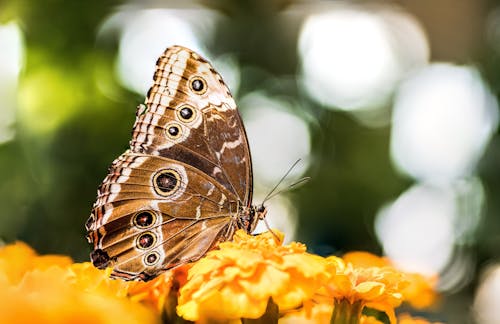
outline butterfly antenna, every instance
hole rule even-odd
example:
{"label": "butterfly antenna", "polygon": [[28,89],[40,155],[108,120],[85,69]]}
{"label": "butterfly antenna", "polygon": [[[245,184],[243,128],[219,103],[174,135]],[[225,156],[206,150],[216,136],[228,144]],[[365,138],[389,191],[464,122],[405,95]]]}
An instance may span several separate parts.
{"label": "butterfly antenna", "polygon": [[281,178],[273,188],[267,195],[264,199],[262,203],[263,204],[264,204],[279,186],[286,178],[294,168],[301,160],[302,159],[299,159],[294,162],[294,163]]}
{"label": "butterfly antenna", "polygon": [[290,185],[287,187],[271,195],[268,195],[262,204],[276,196],[282,193],[292,189],[292,188],[296,187],[305,183],[311,179],[310,177],[303,177]]}

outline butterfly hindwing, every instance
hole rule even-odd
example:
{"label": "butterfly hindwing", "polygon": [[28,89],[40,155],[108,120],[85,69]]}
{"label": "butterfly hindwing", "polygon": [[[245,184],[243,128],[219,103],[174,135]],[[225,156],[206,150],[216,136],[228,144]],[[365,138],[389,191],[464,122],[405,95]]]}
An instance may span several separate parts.
{"label": "butterfly hindwing", "polygon": [[[98,197],[91,216],[92,220],[88,225],[89,236],[94,245],[94,256],[100,256],[100,267],[113,266],[117,273],[131,273],[135,275],[151,276],[181,263],[185,263],[200,257],[216,242],[224,238],[232,232],[236,218],[230,215],[237,215],[238,202],[234,194],[208,176],[189,165],[163,157],[128,152],[115,160],[98,192]],[[204,245],[196,245],[191,249],[192,242],[204,242]],[[148,257],[153,258],[153,253],[156,257],[155,262],[147,262]]]}

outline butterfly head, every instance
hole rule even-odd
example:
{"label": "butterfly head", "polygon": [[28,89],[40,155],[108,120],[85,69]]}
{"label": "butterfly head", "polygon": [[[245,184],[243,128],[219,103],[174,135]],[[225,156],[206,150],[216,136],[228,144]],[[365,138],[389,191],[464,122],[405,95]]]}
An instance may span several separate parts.
{"label": "butterfly head", "polygon": [[267,209],[262,203],[261,205],[255,206],[253,208],[255,212],[255,215],[258,220],[264,220],[265,217],[267,213]]}
{"label": "butterfly head", "polygon": [[257,225],[260,220],[264,220],[267,213],[267,209],[266,208],[263,204],[255,206],[256,205],[252,206],[245,211],[244,212],[244,216],[242,217],[243,221],[243,225],[242,228],[248,232],[246,233],[252,233],[255,229]]}

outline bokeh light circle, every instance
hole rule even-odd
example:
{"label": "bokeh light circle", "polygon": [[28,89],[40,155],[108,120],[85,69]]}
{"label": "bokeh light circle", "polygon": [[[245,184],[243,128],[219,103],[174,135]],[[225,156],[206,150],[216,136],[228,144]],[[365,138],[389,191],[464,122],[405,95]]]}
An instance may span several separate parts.
{"label": "bokeh light circle", "polygon": [[480,283],[475,295],[473,306],[473,310],[477,323],[486,324],[495,324],[500,323],[500,309],[498,306],[498,302],[500,299],[500,264],[496,263],[488,266],[484,271],[480,279]]}
{"label": "bokeh light circle", "polygon": [[126,87],[139,93],[145,93],[151,85],[151,80],[154,70],[156,60],[167,47],[172,45],[181,44],[194,50],[201,51],[200,44],[191,26],[184,20],[174,15],[172,11],[155,9],[157,10],[144,10],[137,13],[132,20],[125,25],[121,35],[118,56],[118,60],[117,71],[121,81]]}
{"label": "bokeh light circle", "polygon": [[496,100],[475,69],[442,63],[429,66],[414,74],[403,83],[397,92],[394,106],[391,142],[391,151],[393,160],[399,169],[417,179],[437,183],[448,182],[471,174],[492,134],[498,125],[498,106]]}
{"label": "bokeh light circle", "polygon": [[148,9],[124,7],[124,9],[110,16],[101,26],[98,37],[103,39],[113,32],[119,31],[119,48],[116,69],[119,78],[122,84],[129,89],[138,93],[145,93],[151,85],[156,60],[168,46],[181,45],[189,48],[199,53],[203,56],[209,57],[208,53],[203,44],[209,42],[213,34],[218,17],[215,12],[207,9]]}
{"label": "bokeh light circle", "polygon": [[[388,99],[396,83],[408,69],[425,63],[428,59],[428,44],[424,33],[418,22],[409,15],[400,11],[380,10],[375,13],[359,7],[334,7],[319,14],[313,14],[306,19],[301,29],[299,43],[299,52],[302,62],[301,66],[304,86],[311,97],[327,107],[351,111],[377,108]],[[400,30],[406,30],[405,37],[401,37]]]}
{"label": "bokeh light circle", "polygon": [[377,236],[383,247],[385,254],[393,261],[404,269],[434,275],[445,268],[452,255],[455,238],[454,233],[454,223],[457,216],[454,193],[449,188],[438,188],[425,185],[415,185],[403,194],[394,202],[382,209],[377,216],[375,226]]}
{"label": "bokeh light circle", "polygon": [[19,73],[23,64],[24,56],[24,36],[19,25],[15,22],[10,22],[0,26],[0,57],[0,144],[11,140],[15,137],[14,125],[16,114],[16,91],[18,84]]}
{"label": "bokeh light circle", "polygon": [[307,168],[308,159],[310,152],[310,136],[308,126],[302,119],[291,113],[290,104],[284,101],[270,98],[258,93],[251,93],[243,98],[240,103],[244,115],[244,119],[252,154],[255,179],[272,187],[298,159],[302,160],[291,172],[288,179],[297,179]]}

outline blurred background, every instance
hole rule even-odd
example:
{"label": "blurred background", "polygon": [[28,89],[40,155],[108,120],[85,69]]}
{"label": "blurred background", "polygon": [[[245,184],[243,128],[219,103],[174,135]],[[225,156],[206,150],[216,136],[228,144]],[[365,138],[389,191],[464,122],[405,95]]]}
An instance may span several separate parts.
{"label": "blurred background", "polygon": [[296,190],[287,191],[268,202],[270,225],[285,231],[287,239],[305,242],[311,251],[326,256],[360,249],[388,256],[406,270],[440,274],[439,288],[443,296],[436,308],[420,313],[431,319],[454,323],[500,323],[500,138],[498,129],[500,84],[500,0],[333,1],[251,0],[245,1],[106,1],[20,0],[0,2],[0,239],[6,243],[23,239],[40,252],[70,254],[76,261],[87,261],[90,249],[84,237],[84,225],[96,195],[96,190],[113,159],[128,147],[137,104],[142,103],[151,82],[157,57],[170,45],[178,44],[194,49],[211,61],[227,82],[241,110],[250,141],[255,172],[255,203],[259,203],[296,160],[302,159],[282,186],[307,175],[313,179]]}

